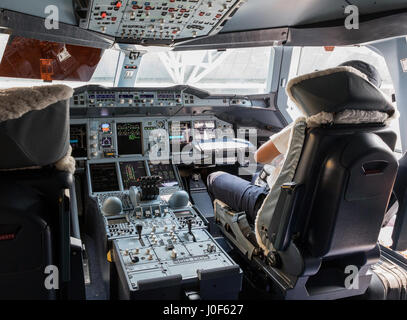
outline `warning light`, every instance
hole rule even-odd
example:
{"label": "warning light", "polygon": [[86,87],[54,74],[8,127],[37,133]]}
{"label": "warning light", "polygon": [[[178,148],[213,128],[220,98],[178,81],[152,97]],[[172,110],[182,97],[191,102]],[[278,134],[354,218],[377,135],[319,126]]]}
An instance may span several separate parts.
{"label": "warning light", "polygon": [[335,48],[335,46],[325,46],[324,49],[325,47],[325,51],[329,52],[333,52]]}
{"label": "warning light", "polygon": [[101,15],[102,20],[103,19],[107,17],[107,13],[106,12],[102,12]]}
{"label": "warning light", "polygon": [[121,0],[120,2],[119,0],[116,4],[116,8],[121,8],[122,4]]}

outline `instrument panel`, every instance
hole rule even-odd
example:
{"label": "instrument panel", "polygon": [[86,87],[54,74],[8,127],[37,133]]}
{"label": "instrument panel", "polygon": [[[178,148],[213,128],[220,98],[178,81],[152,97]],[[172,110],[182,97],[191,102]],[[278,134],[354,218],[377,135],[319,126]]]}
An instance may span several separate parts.
{"label": "instrument panel", "polygon": [[213,116],[180,117],[169,119],[158,117],[101,118],[93,118],[81,120],[72,118],[71,123],[70,141],[73,151],[73,156],[78,159],[98,159],[123,158],[137,156],[147,156],[154,160],[172,159],[175,154],[180,154],[192,150],[187,146],[194,142],[221,139],[228,133],[232,131],[232,124],[220,120]]}
{"label": "instrument panel", "polygon": [[140,158],[136,160],[133,158],[126,160],[115,159],[114,161],[104,160],[88,161],[88,182],[90,194],[95,194],[128,191],[133,186],[139,186],[139,178],[147,176],[152,176],[156,175],[161,177],[160,194],[170,194],[182,188],[181,178],[176,167],[171,161],[156,163]]}
{"label": "instrument panel", "polygon": [[253,106],[252,100],[244,96],[211,96],[208,92],[187,86],[177,86],[166,88],[141,88],[105,87],[97,85],[86,85],[75,89],[75,92],[70,102],[71,108],[150,108],[148,109],[141,109],[151,113],[154,107],[161,111],[166,108],[172,108],[176,110],[177,107],[198,107],[211,106],[220,107],[239,106],[248,107]]}

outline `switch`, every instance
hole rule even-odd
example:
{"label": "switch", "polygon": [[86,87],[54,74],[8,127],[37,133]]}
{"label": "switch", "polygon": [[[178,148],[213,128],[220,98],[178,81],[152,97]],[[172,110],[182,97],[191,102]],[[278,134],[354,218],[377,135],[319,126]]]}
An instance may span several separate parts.
{"label": "switch", "polygon": [[175,249],[173,249],[171,253],[171,257],[172,259],[176,259],[177,257],[177,253]]}

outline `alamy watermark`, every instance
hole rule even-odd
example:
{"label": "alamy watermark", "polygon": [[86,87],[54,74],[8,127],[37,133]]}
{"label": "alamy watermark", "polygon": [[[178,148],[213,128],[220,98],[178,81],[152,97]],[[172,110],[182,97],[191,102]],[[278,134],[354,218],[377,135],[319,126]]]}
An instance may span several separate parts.
{"label": "alamy watermark", "polygon": [[359,269],[357,266],[353,265],[347,265],[345,269],[345,274],[350,274],[345,278],[345,282],[344,284],[346,289],[352,290],[356,290],[359,289]]}
{"label": "alamy watermark", "polygon": [[59,10],[57,6],[55,5],[49,5],[45,7],[44,13],[47,15],[44,22],[45,27],[47,30],[58,29],[59,29]]}
{"label": "alamy watermark", "polygon": [[47,275],[44,281],[44,285],[47,290],[58,290],[59,288],[59,270],[57,266],[53,265],[47,265],[43,273]]}
{"label": "alamy watermark", "polygon": [[347,16],[345,20],[345,28],[348,30],[359,29],[359,8],[355,5],[349,5],[345,7],[345,11],[344,12]]}

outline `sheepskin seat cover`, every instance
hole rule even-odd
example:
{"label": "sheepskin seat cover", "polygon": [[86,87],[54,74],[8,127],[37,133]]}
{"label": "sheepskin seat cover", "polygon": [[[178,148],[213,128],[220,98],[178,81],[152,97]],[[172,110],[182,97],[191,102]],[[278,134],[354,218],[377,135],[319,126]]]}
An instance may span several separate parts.
{"label": "sheepskin seat cover", "polygon": [[58,170],[74,172],[75,168],[75,162],[71,155],[71,148],[69,144],[69,107],[68,100],[74,92],[70,87],[63,85],[49,85],[26,88],[15,88],[0,90],[0,138],[3,143],[3,155],[0,159],[0,170],[11,170],[33,168],[37,168],[54,164]]}

